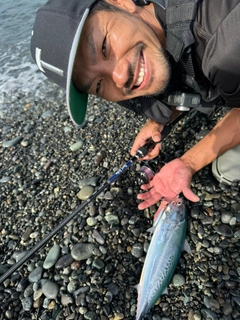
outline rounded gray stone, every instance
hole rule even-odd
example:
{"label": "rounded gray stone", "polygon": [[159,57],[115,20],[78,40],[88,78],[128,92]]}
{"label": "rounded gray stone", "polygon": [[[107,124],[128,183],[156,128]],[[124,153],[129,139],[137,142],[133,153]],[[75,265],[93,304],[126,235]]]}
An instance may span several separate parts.
{"label": "rounded gray stone", "polygon": [[57,295],[58,295],[59,289],[58,285],[54,283],[53,282],[48,280],[49,281],[46,281],[42,288],[42,291],[45,296],[49,299],[56,299]]}
{"label": "rounded gray stone", "polygon": [[60,252],[60,246],[57,244],[53,246],[48,253],[46,258],[43,264],[43,268],[45,269],[49,269],[57,262]]}

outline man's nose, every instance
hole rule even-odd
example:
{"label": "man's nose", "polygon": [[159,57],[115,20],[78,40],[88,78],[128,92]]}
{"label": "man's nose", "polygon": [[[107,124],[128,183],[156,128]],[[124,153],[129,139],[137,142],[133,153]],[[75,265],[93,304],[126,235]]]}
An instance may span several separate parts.
{"label": "man's nose", "polygon": [[128,61],[124,60],[120,60],[122,61],[119,61],[113,66],[112,73],[113,82],[115,83],[116,87],[121,88],[123,88],[127,82],[128,80],[128,69],[129,65]]}

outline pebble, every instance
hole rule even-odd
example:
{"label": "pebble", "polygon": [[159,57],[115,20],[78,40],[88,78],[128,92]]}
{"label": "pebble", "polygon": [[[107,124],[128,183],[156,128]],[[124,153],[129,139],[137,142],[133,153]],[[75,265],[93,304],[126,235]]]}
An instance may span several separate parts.
{"label": "pebble", "polygon": [[94,177],[90,177],[90,178],[83,179],[78,182],[79,188],[81,188],[87,185],[96,187],[97,185],[97,183],[99,179],[99,177],[95,176]]}
{"label": "pebble", "polygon": [[60,246],[57,244],[53,246],[49,251],[45,260],[44,259],[43,268],[45,269],[49,269],[57,262],[60,252]]}
{"label": "pebble", "polygon": [[222,211],[221,218],[222,223],[227,224],[229,224],[231,220],[233,215],[232,212],[228,211],[224,211],[223,213]]}
{"label": "pebble", "polygon": [[223,225],[218,225],[214,227],[214,229],[217,233],[226,237],[232,237],[233,235],[233,230],[227,225],[221,224]]}
{"label": "pebble", "polygon": [[81,141],[79,141],[71,145],[70,146],[70,150],[72,151],[76,151],[82,148],[83,144],[83,142]]}
{"label": "pebble", "polygon": [[73,259],[79,261],[83,260],[87,260],[89,258],[93,255],[94,248],[95,248],[93,244],[89,243],[78,243],[74,245],[71,251],[71,255]]}
{"label": "pebble", "polygon": [[78,192],[78,194],[77,195],[80,200],[85,200],[91,196],[94,192],[95,188],[94,190],[94,187],[86,185]]}
{"label": "pebble", "polygon": [[24,311],[29,311],[31,309],[33,302],[32,298],[31,297],[27,297],[27,298],[22,299],[22,306]]}
{"label": "pebble", "polygon": [[0,179],[0,183],[5,183],[9,181],[10,179],[11,181],[11,177],[8,176],[4,176]]}
{"label": "pebble", "polygon": [[89,219],[88,217],[86,221],[89,226],[94,226],[98,223],[97,219],[93,217],[89,217]]}
{"label": "pebble", "polygon": [[56,262],[55,267],[58,270],[68,267],[74,260],[71,255],[72,254],[68,254],[66,255],[65,255],[59,258],[60,259]]}
{"label": "pebble", "polygon": [[31,272],[28,277],[28,278],[31,283],[35,283],[39,281],[41,279],[43,271],[43,268],[40,266],[38,267]]}
{"label": "pebble", "polygon": [[106,221],[110,224],[112,225],[117,224],[119,223],[119,219],[118,216],[111,214],[107,214],[105,217]]}
{"label": "pebble", "polygon": [[52,116],[53,114],[54,113],[50,110],[46,110],[48,111],[43,112],[41,117],[45,119],[46,119]]}
{"label": "pebble", "polygon": [[98,231],[94,229],[92,235],[93,238],[100,244],[104,244],[105,242],[104,238],[102,236]]}
{"label": "pebble", "polygon": [[42,291],[45,296],[49,299],[56,299],[57,295],[58,295],[59,289],[58,285],[49,280],[47,280],[44,284],[42,288]]}
{"label": "pebble", "polygon": [[2,142],[2,147],[7,148],[13,147],[14,146],[18,144],[18,143],[24,138],[20,136],[15,138],[14,139]]}
{"label": "pebble", "polygon": [[134,257],[138,258],[142,257],[144,251],[143,249],[143,245],[140,243],[135,243],[132,247],[131,252]]}
{"label": "pebble", "polygon": [[183,275],[179,274],[174,274],[172,281],[173,285],[173,286],[178,287],[183,286],[185,283],[185,279]]}

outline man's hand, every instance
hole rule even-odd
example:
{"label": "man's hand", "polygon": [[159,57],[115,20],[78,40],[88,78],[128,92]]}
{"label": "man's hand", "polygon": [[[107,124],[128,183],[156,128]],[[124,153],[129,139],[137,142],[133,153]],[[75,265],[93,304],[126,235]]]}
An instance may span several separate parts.
{"label": "man's hand", "polygon": [[199,197],[194,194],[191,190],[190,187],[192,176],[194,173],[189,165],[185,163],[182,159],[175,159],[164,166],[154,177],[149,183],[141,186],[142,190],[148,190],[147,192],[139,194],[137,198],[143,200],[145,200],[137,207],[142,210],[154,204],[163,198],[167,201],[170,201],[175,198],[178,194],[182,192],[187,199],[191,201],[195,202],[199,201]]}
{"label": "man's hand", "polygon": [[[164,125],[158,123],[152,120],[148,120],[146,124],[143,127],[137,136],[132,147],[131,152],[130,152],[132,156],[134,156],[139,148],[146,144],[147,140],[150,138],[155,142],[159,142],[161,139],[161,131],[163,130],[164,126]],[[160,144],[156,144],[156,146],[142,159],[149,160],[156,157],[159,153],[160,149]]]}

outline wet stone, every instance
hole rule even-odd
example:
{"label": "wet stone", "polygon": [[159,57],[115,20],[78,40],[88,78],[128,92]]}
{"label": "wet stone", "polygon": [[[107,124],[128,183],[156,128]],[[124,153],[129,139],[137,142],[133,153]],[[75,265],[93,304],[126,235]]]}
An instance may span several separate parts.
{"label": "wet stone", "polygon": [[5,141],[2,143],[2,147],[7,148],[13,147],[14,146],[20,142],[20,141],[24,138],[20,136],[18,137],[17,137],[11,140]]}
{"label": "wet stone", "polygon": [[210,299],[210,303],[211,307],[216,308],[214,309],[219,309],[220,307],[220,306],[219,302],[215,299]]}
{"label": "wet stone", "polygon": [[60,252],[60,246],[57,244],[53,246],[48,253],[46,258],[43,264],[43,268],[45,269],[49,269],[57,262]]}
{"label": "wet stone", "polygon": [[104,239],[98,231],[94,229],[92,235],[93,238],[100,244],[104,244],[105,242],[105,240]]}
{"label": "wet stone", "polygon": [[72,294],[77,290],[79,286],[79,282],[76,280],[71,280],[68,284],[67,288],[68,292]]}
{"label": "wet stone", "polygon": [[105,196],[104,196],[106,200],[112,200],[113,198],[113,196],[111,192],[109,191],[108,190],[105,194]]}
{"label": "wet stone", "polygon": [[234,238],[239,239],[240,239],[240,230],[236,231],[234,234]]}
{"label": "wet stone", "polygon": [[68,254],[66,255],[65,255],[60,258],[58,258],[60,259],[56,262],[55,267],[57,270],[62,269],[70,265],[74,260],[71,255],[72,254]]}
{"label": "wet stone", "polygon": [[70,146],[70,150],[72,151],[76,151],[80,149],[81,147],[82,149],[83,143],[82,141],[79,141],[71,145]]}
{"label": "wet stone", "polygon": [[185,284],[185,280],[184,276],[183,276],[180,274],[175,274],[173,277],[172,282],[175,287],[179,287]]}
{"label": "wet stone", "polygon": [[93,263],[93,267],[94,267],[100,270],[100,269],[104,268],[105,264],[104,263],[101,259],[97,258],[95,259],[94,259]]}
{"label": "wet stone", "polygon": [[240,213],[240,203],[235,203],[231,205],[231,208],[233,212],[237,212]]}
{"label": "wet stone", "polygon": [[29,311],[31,309],[33,302],[32,298],[31,297],[27,297],[27,298],[22,299],[22,306],[24,311]]}
{"label": "wet stone", "polygon": [[32,228],[31,227],[27,227],[22,237],[22,241],[25,241],[23,242],[27,241],[32,231]]}
{"label": "wet stone", "polygon": [[79,188],[81,188],[87,185],[93,186],[96,187],[97,185],[97,183],[99,179],[99,177],[95,176],[93,177],[87,178],[80,181],[79,180],[78,186],[79,184]]}
{"label": "wet stone", "polygon": [[231,314],[233,310],[231,304],[229,303],[225,303],[223,306],[223,314],[227,316]]}
{"label": "wet stone", "polygon": [[133,245],[131,251],[132,255],[137,258],[143,257],[142,256],[144,251],[143,250],[143,245],[141,243],[137,243]]}
{"label": "wet stone", "polygon": [[53,112],[50,110],[46,110],[48,111],[43,112],[41,117],[45,119],[46,119],[52,116]]}
{"label": "wet stone", "polygon": [[89,226],[94,226],[98,223],[97,219],[93,217],[89,217],[89,219],[88,217],[86,221]]}
{"label": "wet stone", "polygon": [[9,267],[6,265],[1,265],[0,263],[0,275],[4,274],[8,269]]}
{"label": "wet stone", "polygon": [[42,289],[43,294],[49,299],[56,299],[57,295],[58,295],[59,289],[58,285],[49,280],[47,280],[43,286]]}
{"label": "wet stone", "polygon": [[33,283],[37,282],[41,279],[43,271],[43,268],[40,266],[39,266],[30,273],[28,278],[31,283]]}
{"label": "wet stone", "polygon": [[107,214],[105,217],[105,218],[109,224],[117,224],[119,223],[119,219],[118,216],[111,214]]}
{"label": "wet stone", "polygon": [[227,226],[229,225],[220,224],[222,225],[218,225],[214,227],[214,229],[217,233],[226,237],[231,237],[233,236],[233,232],[231,228],[232,227]]}
{"label": "wet stone", "polygon": [[8,176],[4,176],[0,179],[0,183],[5,183],[7,182],[12,178]]}
{"label": "wet stone", "polygon": [[93,253],[94,245],[90,243],[79,243],[75,245],[74,245],[71,251],[71,255],[73,259],[78,260],[76,261],[86,260],[91,257]]}
{"label": "wet stone", "polygon": [[63,306],[67,306],[68,304],[72,304],[74,301],[71,295],[69,294],[62,294],[61,297],[61,303]]}
{"label": "wet stone", "polygon": [[113,295],[115,296],[116,295],[119,293],[119,287],[115,282],[114,284],[113,282],[109,284],[108,289],[112,294]]}
{"label": "wet stone", "polygon": [[28,286],[24,291],[24,297],[26,298],[32,295],[34,291],[33,288],[33,284],[29,284]]}
{"label": "wet stone", "polygon": [[35,302],[37,300],[42,296],[42,293],[43,295],[42,288],[39,289],[34,292],[33,298]]}
{"label": "wet stone", "polygon": [[214,320],[218,319],[217,314],[214,312],[208,309],[202,309],[202,311],[201,309],[202,313],[206,318],[206,319],[210,318],[208,319]]}
{"label": "wet stone", "polygon": [[93,188],[95,187],[85,185],[78,193],[77,195],[80,200],[85,200],[93,194],[95,189]]}
{"label": "wet stone", "polygon": [[228,211],[224,211],[223,213],[222,211],[221,218],[222,223],[226,224],[230,224],[229,223],[233,215],[232,212]]}
{"label": "wet stone", "polygon": [[13,260],[14,258],[16,262],[20,261],[28,252],[26,251],[16,251],[12,256]]}
{"label": "wet stone", "polygon": [[89,311],[84,314],[84,319],[91,320],[97,320],[98,318],[97,314],[93,311]]}

